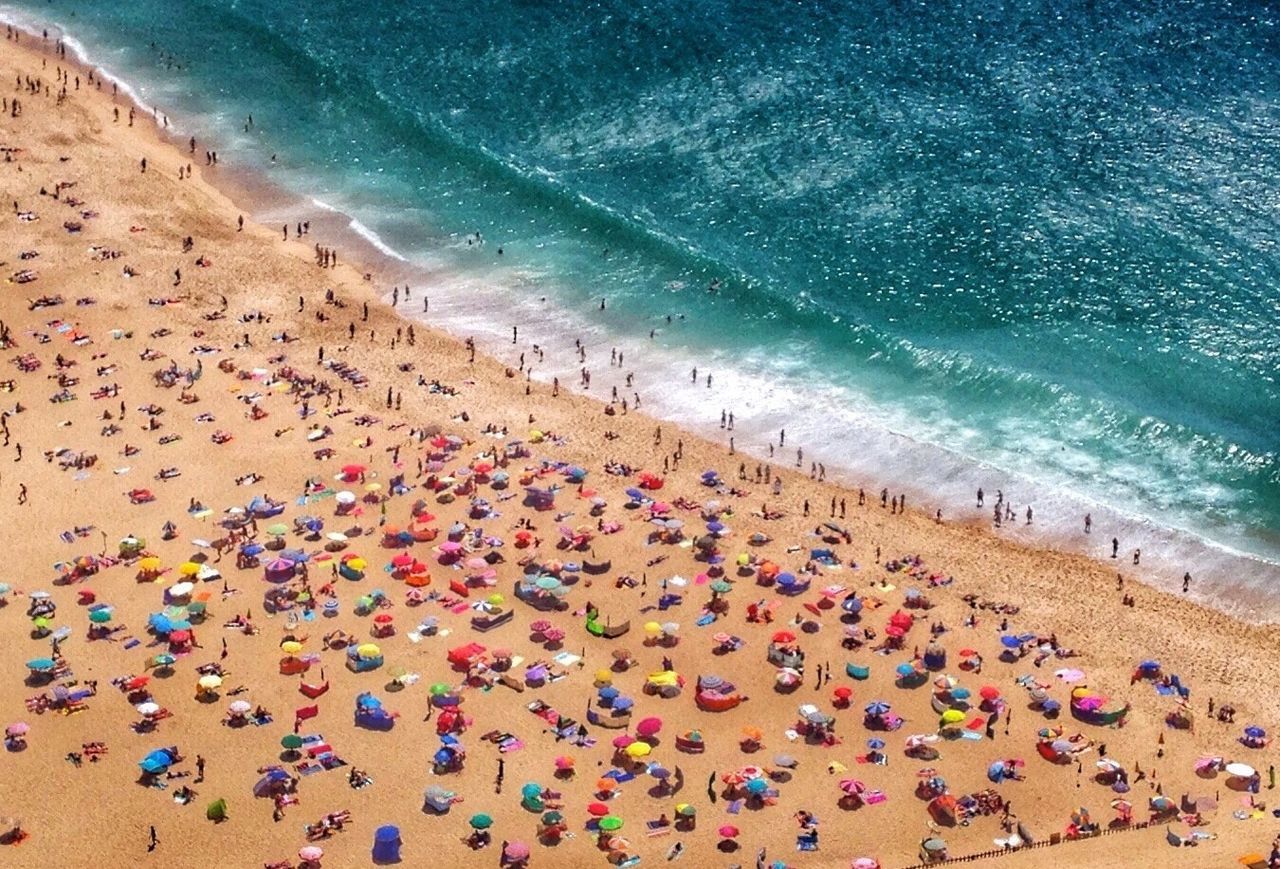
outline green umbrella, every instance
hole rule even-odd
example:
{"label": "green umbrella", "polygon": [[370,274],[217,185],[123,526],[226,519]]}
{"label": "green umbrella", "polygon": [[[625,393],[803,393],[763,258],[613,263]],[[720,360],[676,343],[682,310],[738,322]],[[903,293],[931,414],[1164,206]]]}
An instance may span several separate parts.
{"label": "green umbrella", "polygon": [[563,815],[557,811],[548,811],[542,817],[542,822],[547,825],[560,824],[563,820]]}
{"label": "green umbrella", "polygon": [[732,584],[722,580],[717,580],[710,585],[711,592],[712,591],[719,594],[727,593],[732,590]]}
{"label": "green umbrella", "polygon": [[436,683],[430,686],[429,693],[433,696],[441,696],[449,693],[450,687],[444,683]]}
{"label": "green umbrella", "polygon": [[689,804],[682,804],[676,808],[677,814],[683,817],[694,817],[696,814],[696,808]]}
{"label": "green umbrella", "polygon": [[209,804],[206,811],[206,815],[207,819],[217,822],[227,819],[227,805],[225,799],[220,798]]}
{"label": "green umbrella", "polygon": [[493,825],[493,819],[489,814],[479,813],[472,816],[469,822],[471,827],[475,829],[487,829]]}
{"label": "green umbrella", "polygon": [[529,782],[522,786],[521,794],[524,799],[534,799],[541,796],[543,788],[538,783]]}
{"label": "green umbrella", "polygon": [[290,733],[282,737],[280,743],[283,748],[287,750],[293,751],[301,748],[303,744],[303,739],[299,735]]}
{"label": "green umbrella", "polygon": [[99,624],[104,624],[108,622],[112,619],[112,614],[110,610],[105,608],[91,611],[89,614],[89,619],[92,623]]}
{"label": "green umbrella", "polygon": [[267,534],[274,537],[283,537],[288,531],[288,527],[282,523],[276,523],[269,526],[265,529]]}
{"label": "green umbrella", "polygon": [[51,621],[48,617],[41,616],[33,619],[33,626],[38,629],[47,629],[51,626]]}
{"label": "green umbrella", "polygon": [[616,816],[610,815],[601,819],[598,825],[601,830],[608,832],[613,832],[619,830],[623,827],[623,820]]}

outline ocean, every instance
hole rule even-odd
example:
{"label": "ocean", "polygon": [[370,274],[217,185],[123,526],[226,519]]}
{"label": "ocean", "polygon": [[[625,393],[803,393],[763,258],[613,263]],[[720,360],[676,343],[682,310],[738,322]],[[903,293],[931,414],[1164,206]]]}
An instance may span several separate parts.
{"label": "ocean", "polygon": [[[256,174],[294,199],[256,213],[268,224],[298,215],[299,204],[361,236],[410,284],[431,298],[430,320],[510,358],[533,341],[553,350],[534,376],[577,382],[573,339],[586,343],[597,396],[632,371],[646,411],[722,439],[720,411],[734,411],[737,448],[763,456],[785,426],[787,446],[776,460],[794,465],[795,451],[877,494],[882,485],[947,518],[986,519],[998,488],[1021,517],[1003,533],[1109,555],[1112,536],[1171,584],[1190,569],[1199,595],[1265,596],[1280,571],[1280,9],[1264,3],[1018,2],[412,2],[269,3],[258,0],[145,0],[94,4],[52,0],[0,5],[5,18],[54,32],[168,116],[173,129],[216,144],[223,162]],[[625,353],[622,369],[605,365],[612,348]],[[1035,526],[1021,525],[1026,504],[1035,507]],[[522,346],[510,347],[512,324],[520,323]]]}

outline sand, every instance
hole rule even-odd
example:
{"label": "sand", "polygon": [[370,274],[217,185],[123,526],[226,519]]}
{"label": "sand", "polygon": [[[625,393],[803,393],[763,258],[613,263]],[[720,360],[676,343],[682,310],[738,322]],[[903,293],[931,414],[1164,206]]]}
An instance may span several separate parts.
{"label": "sand", "polygon": [[[1056,666],[1080,667],[1089,686],[1133,706],[1123,729],[1058,721],[1151,775],[1132,789],[1138,819],[1157,776],[1164,793],[1221,796],[1203,829],[1220,837],[1190,850],[1169,848],[1161,826],[1000,858],[1001,866],[1229,866],[1237,854],[1266,848],[1270,825],[1234,819],[1242,798],[1224,779],[1200,780],[1191,766],[1202,753],[1242,760],[1265,772],[1272,751],[1248,750],[1237,743],[1243,723],[1273,725],[1277,634],[1143,584],[1124,564],[1124,591],[1136,599],[1121,607],[1114,563],[1014,545],[981,528],[911,511],[894,516],[875,499],[782,469],[784,495],[735,479],[740,456],[639,413],[604,415],[604,403],[508,375],[507,360],[470,355],[459,339],[416,325],[412,347],[395,332],[409,325],[384,303],[387,286],[344,257],[337,269],[320,270],[312,246],[325,238],[282,241],[280,229],[235,220],[242,213],[218,188],[218,171],[164,141],[148,113],[129,126],[124,100],[115,123],[110,84],[93,88],[85,70],[59,101],[56,66],[30,36],[0,54],[0,81],[41,80],[37,93],[9,87],[22,113],[0,117],[0,145],[19,149],[0,165],[3,276],[32,268],[34,283],[5,283],[0,315],[17,345],[3,352],[11,444],[0,452],[3,535],[14,592],[0,612],[2,721],[29,721],[27,748],[0,754],[0,815],[18,815],[31,835],[3,852],[3,865],[257,865],[293,857],[305,843],[303,824],[348,808],[355,820],[345,831],[323,842],[327,867],[368,865],[373,829],[392,822],[401,828],[406,865],[438,860],[498,861],[498,845],[474,854],[463,842],[475,811],[494,816],[493,839],[534,842],[532,865],[606,865],[606,855],[583,825],[598,775],[612,765],[611,731],[591,727],[593,749],[556,741],[523,705],[538,698],[580,719],[618,645],[638,662],[614,684],[637,700],[637,714],[665,721],[653,758],[684,773],[680,794],[654,796],[644,775],[624,786],[612,805],[643,862],[660,863],[677,840],[686,866],[751,865],[757,849],[798,866],[848,866],[849,859],[870,854],[889,867],[914,864],[918,842],[931,831],[916,771],[927,765],[902,755],[903,736],[935,731],[928,687],[911,691],[893,685],[894,668],[927,642],[930,622],[944,622],[952,672],[974,690],[997,685],[1014,706],[1008,736],[1002,719],[992,740],[945,742],[935,763],[955,794],[996,787],[1038,840],[1064,831],[1073,810],[1086,805],[1105,827],[1114,793],[1091,779],[1096,752],[1083,754],[1084,775],[1036,755],[1036,731],[1052,723],[1026,708],[1026,694],[1012,680],[1027,672],[1053,684]],[[433,776],[434,724],[422,722],[432,682],[461,683],[445,652],[472,637],[467,614],[406,604],[404,585],[381,571],[395,552],[379,546],[380,506],[362,503],[363,515],[335,517],[332,498],[304,508],[293,504],[309,477],[334,485],[334,475],[347,463],[367,464],[366,478],[387,485],[398,472],[415,489],[384,502],[388,522],[404,525],[416,498],[426,498],[440,528],[466,519],[467,498],[440,504],[423,488],[415,464],[427,452],[409,429],[433,426],[468,440],[447,464],[455,468],[534,429],[562,436],[511,462],[512,481],[539,458],[579,464],[624,531],[595,538],[591,552],[560,552],[552,513],[537,513],[480,485],[502,516],[477,523],[506,541],[496,589],[508,594],[528,551],[512,548],[517,520],[529,516],[543,539],[541,559],[612,561],[609,575],[576,585],[567,599],[575,611],[590,600],[608,617],[634,629],[615,642],[589,637],[574,612],[549,616],[584,660],[567,678],[518,694],[504,687],[464,690],[469,756],[463,773]],[[111,678],[141,673],[149,656],[165,650],[144,630],[178,566],[224,532],[216,524],[228,507],[265,493],[290,503],[282,522],[307,512],[325,518],[326,530],[364,527],[347,547],[371,562],[361,583],[336,580],[341,614],[291,628],[306,636],[332,686],[302,731],[321,734],[374,784],[354,791],[345,778],[349,767],[302,778],[298,803],[272,822],[272,802],[252,795],[259,768],[276,763],[295,708],[311,703],[278,671],[279,643],[290,627],[288,616],[264,614],[262,569],[236,570],[233,554],[217,564],[238,594],[207,582],[209,618],[195,630],[202,647],[152,681],[154,700],[173,712],[156,733],[135,734],[138,716]],[[926,583],[882,566],[890,557],[919,556],[926,574],[955,581],[926,592],[935,605],[888,656],[841,648],[839,608],[815,616],[802,609],[816,594],[791,599],[736,574],[740,551],[803,567],[803,551],[825,545],[813,534],[833,496],[848,502],[842,564],[824,569],[813,589],[837,583],[885,601],[860,623],[882,634],[889,614]],[[658,472],[682,439],[683,458],[656,495],[700,502],[716,497],[731,510],[728,611],[713,627],[695,626],[709,590],[692,582],[675,609],[652,613],[658,582],[671,576],[693,577],[707,568],[687,546],[644,545],[650,527],[623,490],[637,484],[601,471],[607,459]],[[36,715],[23,706],[47,688],[22,685],[25,660],[49,654],[49,639],[32,637],[25,592],[45,589],[58,605],[54,624],[71,628],[61,650],[78,682],[99,681],[85,711]],[[762,763],[785,751],[799,761],[774,806],[725,815],[726,800],[707,801],[708,776]],[[372,623],[354,614],[354,599],[376,587],[387,591],[398,634],[380,641],[388,665],[372,674],[343,668],[343,652],[322,650],[320,636],[338,627],[368,640]],[[356,365],[369,378],[363,391],[344,384],[343,409],[312,397],[307,421],[288,392],[234,373],[285,366],[340,384],[316,362],[322,345],[326,357]],[[1080,656],[1038,668],[998,661],[1000,616],[980,609],[976,628],[963,627],[967,594],[1020,607],[1009,628],[1042,636],[1051,633]],[[724,714],[698,712],[690,686],[669,701],[641,693],[666,654],[689,681],[708,672],[736,682],[751,700]],[[136,581],[137,564],[118,563],[77,584],[58,584],[54,565],[86,554],[116,555],[118,539],[134,533],[170,569],[157,583]],[[821,626],[798,641],[808,655],[804,683],[789,695],[773,690],[774,668],[764,660],[771,633],[802,612]],[[1192,689],[1194,732],[1174,731],[1163,723],[1173,701],[1128,676],[1141,658],[1156,657]],[[571,836],[553,849],[535,843],[537,816],[519,807],[520,786],[531,780],[561,791]],[[155,746],[179,745],[192,772],[197,754],[207,760],[205,780],[173,779],[164,791],[139,784],[138,760]],[[902,730],[886,735],[887,766],[855,762],[870,734],[860,710],[870,699],[885,698],[908,721]],[[532,660],[550,655],[529,635],[528,624],[544,616],[511,599],[515,620],[479,640]],[[834,747],[787,740],[799,703],[814,703],[837,718]],[[86,610],[76,598],[89,588],[141,644],[86,639]],[[996,816],[941,830],[953,855],[987,851],[1002,833]],[[402,715],[390,733],[352,726],[354,698],[372,690]],[[199,704],[194,698],[195,666],[217,660],[225,636],[229,673],[221,700]],[[222,725],[231,687],[274,712],[274,723],[233,729]],[[837,761],[887,800],[852,811],[838,808]],[[699,808],[698,829],[648,838],[644,822],[689,801]],[[160,367],[203,367],[194,403],[154,383]],[[498,750],[478,737],[495,728],[517,735],[525,748],[505,755],[505,788],[494,793]],[[820,818],[821,851],[797,854],[795,811],[808,808]],[[991,760],[1025,757],[1027,780],[991,786],[984,775]],[[424,814],[422,792],[442,784],[466,798],[444,817]],[[640,625],[650,619],[679,622],[678,646],[647,646]],[[595,522],[570,483],[556,500],[571,526]],[[74,402],[53,403],[58,353],[73,362]],[[431,566],[434,591],[465,574],[438,563],[429,543],[409,550]],[[780,600],[774,625],[747,624],[746,605],[759,599]],[[61,449],[98,455],[84,471],[64,470],[44,455]],[[987,660],[980,677],[954,669],[955,651],[969,645]],[[704,468],[752,494],[720,497],[698,482]],[[423,617],[436,616],[449,634],[410,642],[405,633]],[[110,751],[79,768],[64,758],[88,741],[103,741]],[[716,828],[730,821],[742,829],[740,852],[718,851]],[[674,736],[697,727],[708,741],[705,754],[680,753]],[[1204,715],[1208,698],[1237,707],[1236,725],[1218,724]],[[765,749],[744,754],[738,736],[745,725],[763,729]],[[716,631],[741,637],[745,647],[726,656],[713,653]],[[232,615],[252,611],[258,634],[223,629]],[[392,667],[421,676],[404,690],[386,691]],[[851,710],[832,710],[831,692],[839,684],[853,688]],[[230,817],[224,824],[205,820],[209,801],[226,798]],[[552,759],[572,755],[579,773],[556,780]],[[141,407],[154,402],[162,428],[144,432]],[[455,397],[416,386],[419,375],[457,388]],[[60,293],[66,304],[29,311],[27,300]],[[198,791],[192,805],[178,806],[170,795],[184,783]],[[330,425],[334,434],[317,443],[305,439],[310,424]],[[93,342],[77,346],[52,321],[70,324]],[[871,679],[845,678],[846,661],[871,667]],[[26,374],[9,360],[34,353],[40,368]],[[831,684],[815,690],[814,667],[831,666]],[[751,516],[766,501],[785,518],[768,521]],[[618,576],[647,577],[647,587],[615,588]],[[137,506],[124,494],[149,487],[156,498]],[[206,519],[187,513],[189,498],[212,508]],[[119,384],[119,397],[92,399],[99,387]],[[66,529],[93,526],[86,536],[63,543]],[[701,534],[698,512],[674,512]],[[314,586],[329,580],[326,564],[311,569]],[[121,251],[119,259],[94,259],[93,248]],[[250,393],[267,417],[248,419]],[[774,539],[764,547],[748,547],[752,533]],[[402,397],[400,409],[387,409],[388,388]],[[235,479],[256,472],[263,480],[239,487]],[[487,424],[509,429],[509,437],[489,437]],[[233,439],[216,445],[211,433],[224,429]],[[178,180],[179,166],[194,165],[191,179]],[[346,306],[324,305],[326,288]],[[290,533],[288,544],[320,549]],[[801,516],[802,501],[814,504],[814,517]],[[148,853],[148,826],[161,842]]]}

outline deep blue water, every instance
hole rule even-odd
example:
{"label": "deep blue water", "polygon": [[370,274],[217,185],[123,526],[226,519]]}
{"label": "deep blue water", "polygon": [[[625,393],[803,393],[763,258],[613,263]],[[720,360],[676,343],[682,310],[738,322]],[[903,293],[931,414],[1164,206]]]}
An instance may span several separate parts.
{"label": "deep blue water", "polygon": [[30,21],[57,24],[185,128],[220,140],[233,159],[356,217],[407,260],[472,276],[499,295],[445,306],[462,326],[509,333],[498,307],[543,295],[604,346],[660,330],[644,358],[650,381],[685,384],[691,359],[717,374],[717,389],[677,385],[652,398],[656,410],[714,426],[722,407],[735,407],[744,431],[789,425],[789,440],[833,465],[942,492],[957,513],[976,482],[1001,487],[1065,530],[1088,508],[1136,540],[1166,540],[1174,528],[1244,551],[1280,559],[1280,10],[1265,3],[1021,2],[449,2],[182,0],[97,3],[16,3]]}

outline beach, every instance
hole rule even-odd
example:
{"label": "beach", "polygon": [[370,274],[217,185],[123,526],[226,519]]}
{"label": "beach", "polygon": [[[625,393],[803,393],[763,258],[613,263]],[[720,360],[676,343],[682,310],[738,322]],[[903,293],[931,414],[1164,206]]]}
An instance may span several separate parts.
{"label": "beach", "polygon": [[[163,138],[155,120],[88,76],[29,37],[6,42],[0,72],[19,108],[0,117],[4,277],[6,447],[0,453],[11,588],[0,614],[5,721],[30,725],[24,739],[0,756],[0,816],[19,816],[28,839],[4,850],[4,864],[90,866],[103,860],[255,866],[294,857],[307,843],[304,826],[341,809],[354,819],[319,845],[325,866],[368,866],[375,828],[398,826],[407,866],[440,859],[497,861],[502,841],[531,843],[531,865],[605,865],[612,852],[660,864],[677,842],[686,866],[751,865],[759,848],[793,866],[844,866],[863,854],[891,867],[915,865],[921,840],[940,836],[954,856],[987,852],[1009,834],[992,813],[952,826],[931,821],[918,770],[932,767],[956,796],[995,790],[1037,842],[1064,835],[1082,805],[1106,829],[1122,793],[1095,780],[1101,745],[1126,773],[1136,826],[1155,797],[1215,797],[1200,827],[1162,811],[1155,826],[994,858],[1002,866],[1213,866],[1267,847],[1275,830],[1224,770],[1194,771],[1204,755],[1260,770],[1264,804],[1273,750],[1240,744],[1245,725],[1276,726],[1280,702],[1262,689],[1278,677],[1274,603],[1259,590],[1249,624],[1200,604],[1130,565],[1028,546],[994,536],[983,522],[935,521],[931,504],[892,513],[875,493],[813,481],[785,449],[770,470],[782,493],[755,479],[757,460],[619,405],[521,376],[519,341],[492,357],[389,306],[389,281],[340,250],[336,268],[316,265],[316,249],[334,242],[251,220],[219,187],[219,168]],[[634,719],[661,718],[650,755],[615,758],[615,728],[586,725],[594,746],[559,738],[526,706],[536,700],[584,722],[606,680],[635,702]],[[181,647],[147,626],[187,564],[195,564],[196,642],[142,686],[169,713],[136,732],[137,704],[111,680],[147,674],[147,660]],[[432,772],[441,734],[425,717],[433,685],[462,700],[463,768]],[[315,706],[297,725],[347,765],[303,775],[280,751],[300,709]],[[528,566],[568,587],[562,611],[542,612],[512,594]],[[611,837],[585,826],[602,775],[631,771],[607,806],[625,825]],[[383,666],[357,673],[321,637],[339,630],[380,647]],[[959,728],[940,727],[934,683],[950,674],[973,692]],[[560,804],[567,829],[554,847],[537,841],[542,810],[520,805],[527,782],[559,794],[525,801]],[[1069,714],[1071,692],[1085,685],[1107,710],[1129,705],[1121,727],[1092,725]],[[718,713],[693,702],[700,675],[730,680],[746,700]],[[139,782],[139,759],[167,745],[181,749],[169,772],[190,772],[202,756],[205,774]],[[305,573],[264,582],[275,539],[310,556]],[[731,792],[722,776],[752,765],[766,771],[767,805]],[[70,710],[35,711],[23,701],[95,681],[96,691]],[[770,644],[804,651],[799,684],[780,691]],[[364,691],[400,715],[385,732],[351,717]],[[58,652],[70,673],[19,683],[65,625]],[[928,763],[904,755],[904,737],[965,729],[978,739],[945,734]],[[816,705],[838,741],[807,740],[796,728],[801,704]],[[667,657],[686,683],[675,698],[642,690]],[[290,800],[253,796],[269,766],[298,781]],[[864,706],[883,699],[906,723],[885,733],[864,727]],[[270,723],[226,726],[227,707],[239,697],[272,713]],[[450,667],[447,652],[473,641],[488,647],[486,668]],[[684,802],[697,807],[695,830],[646,825]],[[491,593],[510,620],[483,634],[470,626]],[[466,845],[473,814],[491,816],[493,844],[475,853]],[[423,792],[437,785],[464,799],[443,814],[423,812]],[[578,369],[572,333],[541,349],[564,370]],[[523,688],[485,684],[496,648],[522,660],[501,672]],[[1056,719],[1029,708],[1027,675],[1063,708]],[[1025,779],[993,783],[988,770],[996,759],[1025,759]],[[607,624],[632,624],[623,638],[595,637],[586,628],[589,602]],[[796,851],[801,810],[817,816],[818,851]],[[200,664],[227,670],[215,695],[195,700]],[[929,670],[920,662],[935,624],[949,663]],[[896,648],[877,653],[895,613],[914,614]],[[1066,763],[1049,762],[1036,746],[1078,734]],[[432,578],[411,588],[391,560],[405,553]],[[997,722],[984,736],[977,694],[994,686]],[[857,808],[839,805],[846,778],[878,797]],[[44,627],[25,614],[40,589],[57,605]],[[1192,848],[1170,848],[1165,827],[1212,835]],[[109,604],[108,637],[87,640],[96,604]],[[1184,686],[1191,731],[1167,725]],[[368,563],[356,581],[332,573],[352,554]],[[1236,707],[1230,725],[1206,716],[1208,700]],[[265,507],[251,528],[233,525],[257,497]],[[680,751],[676,736],[700,731],[705,750]],[[556,679],[524,679],[536,661],[548,661]],[[681,773],[674,793],[646,762]],[[757,752],[741,750],[744,727],[762,731]],[[557,643],[529,626],[542,619],[565,634]],[[281,658],[298,655],[307,672],[282,674]],[[763,602],[773,621],[748,621],[748,606]],[[226,799],[227,820],[206,819],[208,804]],[[567,563],[610,565],[599,574],[566,570]],[[388,541],[387,525],[425,533]],[[810,590],[780,590],[781,571]],[[510,734],[505,753],[480,735]],[[184,785],[197,792],[186,806],[171,798]],[[839,686],[851,689],[848,709],[832,702]],[[359,607],[376,588],[388,606]],[[223,626],[249,613],[253,631]],[[606,368],[603,349],[591,347],[593,369]],[[244,532],[219,556],[212,543]],[[400,301],[406,314],[429,286]],[[330,686],[313,699],[298,684]],[[372,782],[351,788],[353,767]],[[913,588],[931,607],[907,605]],[[890,761],[859,763],[872,750]],[[296,530],[302,516],[323,528]]]}

